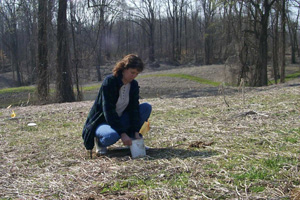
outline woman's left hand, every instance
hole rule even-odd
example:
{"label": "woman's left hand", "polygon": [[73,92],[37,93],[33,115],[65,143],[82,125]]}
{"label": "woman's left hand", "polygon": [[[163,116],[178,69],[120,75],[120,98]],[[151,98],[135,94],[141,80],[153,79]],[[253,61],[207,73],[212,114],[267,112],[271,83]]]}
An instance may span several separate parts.
{"label": "woman's left hand", "polygon": [[141,137],[139,133],[140,132],[135,132],[135,138],[137,139],[141,139]]}

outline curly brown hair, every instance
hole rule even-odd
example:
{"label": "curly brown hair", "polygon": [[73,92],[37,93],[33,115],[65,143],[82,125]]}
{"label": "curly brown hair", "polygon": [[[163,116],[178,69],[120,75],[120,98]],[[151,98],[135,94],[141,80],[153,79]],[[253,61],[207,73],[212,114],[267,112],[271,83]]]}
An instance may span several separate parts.
{"label": "curly brown hair", "polygon": [[128,54],[130,55],[127,55],[121,60],[116,64],[112,71],[114,76],[118,76],[122,74],[123,70],[126,69],[130,68],[137,69],[138,72],[142,72],[144,68],[144,64],[142,60],[138,56],[133,54]]}

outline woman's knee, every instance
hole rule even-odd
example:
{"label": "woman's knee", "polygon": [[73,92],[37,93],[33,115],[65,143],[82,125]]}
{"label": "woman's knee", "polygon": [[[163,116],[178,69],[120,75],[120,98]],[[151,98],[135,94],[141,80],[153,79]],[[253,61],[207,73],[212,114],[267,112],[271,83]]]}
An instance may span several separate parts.
{"label": "woman's knee", "polygon": [[146,102],[141,104],[140,105],[140,110],[144,110],[142,111],[150,114],[152,112],[152,108],[151,104],[150,104]]}
{"label": "woman's knee", "polygon": [[117,142],[120,138],[119,134],[115,132],[110,133],[112,134],[108,134],[103,136],[99,138],[100,145],[103,146],[109,146]]}
{"label": "woman's knee", "polygon": [[117,142],[120,138],[119,134],[113,129],[108,125],[107,124],[103,124],[99,126],[98,127],[96,130],[96,137],[97,137],[99,141],[99,145],[102,146],[109,146]]}

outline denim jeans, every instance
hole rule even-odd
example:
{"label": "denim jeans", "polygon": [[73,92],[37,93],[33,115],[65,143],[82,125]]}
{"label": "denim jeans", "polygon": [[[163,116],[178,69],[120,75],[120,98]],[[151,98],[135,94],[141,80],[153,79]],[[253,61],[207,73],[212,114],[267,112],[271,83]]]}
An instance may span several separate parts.
{"label": "denim jeans", "polygon": [[[111,145],[115,143],[120,139],[120,135],[109,125],[105,123],[101,123],[97,128],[95,133],[97,138],[98,138],[100,148],[101,147],[106,147]],[[144,122],[147,121],[151,113],[152,109],[151,105],[148,103],[143,103],[139,105],[140,119],[140,125],[139,123],[140,129]],[[120,121],[123,126],[127,129],[131,128],[130,127],[130,120],[128,112],[124,112],[120,118]],[[129,135],[130,137],[134,137],[135,136]]]}

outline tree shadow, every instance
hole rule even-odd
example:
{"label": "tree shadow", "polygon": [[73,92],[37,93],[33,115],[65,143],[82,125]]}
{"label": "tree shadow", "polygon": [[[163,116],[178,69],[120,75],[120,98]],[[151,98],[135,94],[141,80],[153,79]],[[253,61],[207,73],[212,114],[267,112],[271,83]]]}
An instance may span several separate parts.
{"label": "tree shadow", "polygon": [[[146,151],[146,158],[151,159],[149,160],[158,159],[165,159],[178,158],[183,159],[191,157],[200,157],[204,158],[211,157],[219,154],[218,153],[218,152],[213,150],[209,150],[196,148],[186,149],[174,148],[171,147],[167,148],[152,148]],[[117,148],[113,149],[109,149],[109,150],[106,156],[111,158],[115,157],[116,158],[122,157],[131,156],[131,154],[130,149],[120,148]]]}

